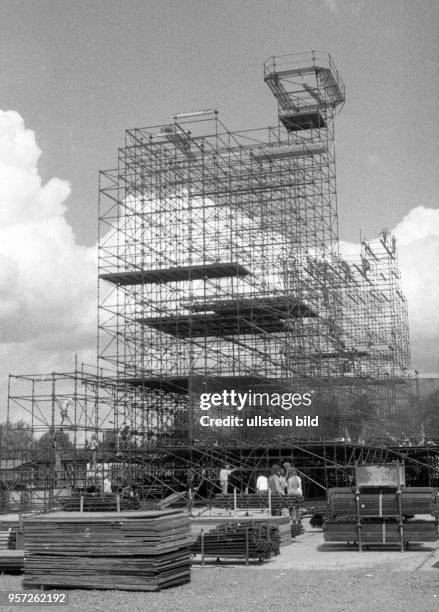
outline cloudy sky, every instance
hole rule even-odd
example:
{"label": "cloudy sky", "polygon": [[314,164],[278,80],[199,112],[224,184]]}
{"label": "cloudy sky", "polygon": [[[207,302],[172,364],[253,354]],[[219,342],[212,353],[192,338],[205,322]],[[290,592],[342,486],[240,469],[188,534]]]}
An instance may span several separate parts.
{"label": "cloudy sky", "polygon": [[358,242],[360,234],[373,239],[386,224],[399,238],[404,290],[408,297],[414,367],[426,373],[439,373],[439,210],[438,206],[439,108],[439,4],[425,0],[74,0],[0,0],[0,274],[0,408],[6,404],[7,373],[71,370],[75,352],[86,362],[94,360],[96,336],[96,284],[97,170],[114,167],[125,129],[168,122],[174,113],[214,106],[229,129],[248,129],[276,123],[276,103],[262,79],[262,63],[268,56],[314,49],[331,52],[346,84],[347,100],[336,125],[340,236],[344,241]]}

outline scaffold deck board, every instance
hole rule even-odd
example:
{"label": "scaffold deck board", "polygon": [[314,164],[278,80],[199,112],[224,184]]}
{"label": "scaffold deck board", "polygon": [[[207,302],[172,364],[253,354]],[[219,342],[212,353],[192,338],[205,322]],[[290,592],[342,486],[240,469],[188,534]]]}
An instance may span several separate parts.
{"label": "scaffold deck board", "polygon": [[280,118],[285,127],[290,131],[297,131],[305,129],[320,128],[327,127],[324,119],[320,112],[314,112],[312,113],[300,113],[281,114]]}
{"label": "scaffold deck board", "polygon": [[205,278],[221,278],[237,276],[245,276],[250,273],[244,266],[236,262],[225,263],[206,264],[187,266],[181,266],[162,269],[120,272],[100,274],[100,278],[114,284],[122,286],[152,283],[161,283],[194,280],[201,280]]}

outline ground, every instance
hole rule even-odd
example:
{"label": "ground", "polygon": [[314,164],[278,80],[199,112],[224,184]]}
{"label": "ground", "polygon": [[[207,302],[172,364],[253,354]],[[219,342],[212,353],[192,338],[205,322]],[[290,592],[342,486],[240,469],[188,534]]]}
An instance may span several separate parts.
{"label": "ground", "polygon": [[[198,563],[193,566],[191,583],[159,593],[148,593],[115,591],[92,591],[70,590],[69,608],[50,605],[52,612],[71,610],[113,612],[133,611],[160,612],[246,612],[272,609],[278,612],[302,611],[313,612],[429,612],[439,611],[439,568],[434,567],[439,561],[439,543],[414,546],[412,550],[402,553],[395,549],[377,549],[360,552],[349,546],[323,545],[321,530],[309,529],[289,546],[282,548],[279,556],[267,563],[247,566],[243,564],[219,565],[210,562],[203,567]],[[21,591],[22,576],[2,575],[0,579],[0,591]],[[3,610],[30,610],[30,607],[20,606]]]}

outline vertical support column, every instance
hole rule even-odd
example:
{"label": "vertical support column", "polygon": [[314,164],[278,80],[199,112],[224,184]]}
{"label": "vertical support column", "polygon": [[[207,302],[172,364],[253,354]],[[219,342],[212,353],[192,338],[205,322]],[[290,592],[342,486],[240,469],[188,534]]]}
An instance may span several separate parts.
{"label": "vertical support column", "polygon": [[356,487],[355,492],[356,514],[356,518],[357,520],[356,524],[356,528],[358,544],[358,549],[360,553],[362,550],[361,515],[360,494],[360,490],[358,476],[358,464],[356,461],[355,466],[355,483]]}
{"label": "vertical support column", "polygon": [[403,522],[402,505],[401,474],[401,467],[404,467],[404,463],[396,462],[397,470],[398,485],[397,490],[398,512],[399,525],[400,547],[401,552],[405,551],[404,550],[404,529]]}
{"label": "vertical support column", "polygon": [[204,529],[201,529],[201,563],[203,567],[205,564],[205,544],[204,533]]}
{"label": "vertical support column", "polygon": [[49,468],[48,481],[49,495],[49,501],[50,507],[53,503],[53,497],[54,485],[57,476],[56,472],[59,461],[59,450],[57,449],[56,442],[55,416],[56,396],[56,384],[55,373],[52,373],[51,384],[51,427],[52,437],[51,460],[51,465]]}

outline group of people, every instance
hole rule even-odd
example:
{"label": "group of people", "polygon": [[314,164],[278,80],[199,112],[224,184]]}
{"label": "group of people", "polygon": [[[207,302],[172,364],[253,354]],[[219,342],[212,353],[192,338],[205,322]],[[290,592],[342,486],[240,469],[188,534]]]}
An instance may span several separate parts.
{"label": "group of people", "polygon": [[[270,491],[272,494],[287,495],[302,497],[303,495],[301,478],[298,476],[297,471],[289,462],[284,462],[282,466],[276,464],[272,466],[269,476],[263,473],[259,475],[256,481],[256,489],[258,493],[262,493]],[[229,489],[230,477],[234,469],[227,463],[219,472],[220,485],[222,494],[227,494]]]}
{"label": "group of people", "polygon": [[285,495],[291,495],[299,497],[303,496],[301,477],[298,476],[297,471],[289,462],[284,462],[282,466],[276,464],[272,466],[269,477],[262,475],[259,476],[257,480],[256,487],[259,494],[269,490],[272,494]]}

